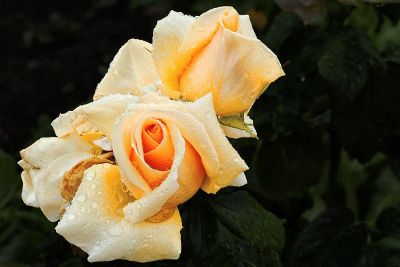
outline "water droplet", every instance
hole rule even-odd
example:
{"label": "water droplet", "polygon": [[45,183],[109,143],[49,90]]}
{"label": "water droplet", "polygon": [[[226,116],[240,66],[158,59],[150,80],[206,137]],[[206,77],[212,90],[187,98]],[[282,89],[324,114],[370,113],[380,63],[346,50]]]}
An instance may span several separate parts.
{"label": "water droplet", "polygon": [[121,234],[121,229],[116,227],[112,228],[110,231],[110,235],[115,236],[117,236]]}
{"label": "water droplet", "polygon": [[128,191],[128,189],[126,185],[124,183],[122,186],[122,191],[125,193],[129,192]]}
{"label": "water droplet", "polygon": [[86,200],[86,196],[85,193],[80,193],[79,195],[78,193],[77,199],[78,201],[83,202]]}
{"label": "water droplet", "polygon": [[91,181],[94,179],[95,173],[94,172],[90,172],[86,174],[85,177],[86,180]]}

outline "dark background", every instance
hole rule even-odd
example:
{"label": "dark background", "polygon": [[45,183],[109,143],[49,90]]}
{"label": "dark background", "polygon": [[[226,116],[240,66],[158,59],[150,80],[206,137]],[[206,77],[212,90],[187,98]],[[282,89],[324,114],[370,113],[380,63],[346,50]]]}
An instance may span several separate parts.
{"label": "dark background", "polygon": [[[70,245],[54,232],[54,224],[47,222],[40,211],[24,206],[20,198],[21,184],[16,163],[18,152],[40,137],[54,135],[49,125],[57,115],[90,101],[96,87],[119,48],[131,37],[151,42],[152,31],[157,21],[167,15],[171,9],[196,16],[215,6],[232,5],[242,14],[250,14],[256,33],[279,57],[286,74],[271,86],[257,101],[251,112],[260,139],[231,140],[252,169],[247,174],[249,184],[241,189],[227,189],[215,196],[208,196],[200,192],[192,199],[180,207],[184,225],[182,234],[183,252],[178,262],[164,261],[145,266],[334,266],[400,266],[400,19],[400,4],[383,1],[373,4],[360,1],[309,0],[179,1],[132,0],[128,1],[11,1],[0,0],[0,266],[89,266],[77,249],[71,249]],[[137,266],[132,263],[118,261],[97,266]]]}

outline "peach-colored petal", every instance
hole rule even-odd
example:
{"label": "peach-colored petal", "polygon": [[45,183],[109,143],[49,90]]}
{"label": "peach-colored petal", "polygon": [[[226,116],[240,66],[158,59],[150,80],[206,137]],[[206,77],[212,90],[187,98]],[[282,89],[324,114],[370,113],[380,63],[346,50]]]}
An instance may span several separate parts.
{"label": "peach-colored petal", "polygon": [[[124,209],[125,216],[133,223],[138,223],[154,215],[160,211],[170,197],[178,190],[179,186],[177,181],[178,177],[178,172],[179,166],[181,166],[185,151],[185,142],[178,130],[174,125],[167,125],[173,141],[175,153],[173,163],[167,176],[161,184],[150,192],[145,193],[143,197],[127,205]],[[116,156],[117,162],[119,158]]]}
{"label": "peach-colored petal", "polygon": [[191,63],[187,68],[180,81],[180,89],[184,99],[194,100],[210,92],[213,92],[213,101],[217,115],[226,116],[244,113],[251,107],[254,102],[269,84],[284,74],[278,59],[262,42],[256,39],[246,37],[237,33],[221,27],[215,35],[212,40]]}
{"label": "peach-colored petal", "polygon": [[157,71],[164,85],[171,90],[179,90],[180,86],[180,78],[190,62],[196,55],[200,51],[208,44],[219,27],[219,22],[221,18],[226,26],[237,29],[238,25],[238,13],[231,7],[219,7],[206,12],[196,18],[172,11],[167,17],[159,21],[156,26],[153,33],[153,57]]}
{"label": "peach-colored petal", "polygon": [[167,201],[164,206],[167,207],[174,207],[185,202],[194,196],[194,195],[202,185],[205,174],[205,171],[200,156],[193,147],[187,140],[185,143],[185,154],[181,165],[178,171],[178,178],[179,188]]}
{"label": "peach-colored petal", "polygon": [[[249,168],[238,153],[229,142],[220,126],[214,111],[211,93],[190,104],[187,111],[194,116],[200,122],[204,125],[207,133],[212,141],[214,149],[216,150],[218,156],[219,166],[217,174],[205,171],[207,175],[205,178],[202,187],[203,190],[208,193],[215,193],[220,189],[230,185],[235,180],[235,178]],[[202,157],[205,156],[199,152]]]}
{"label": "peach-colored petal", "polygon": [[[181,98],[193,101],[212,91],[216,113],[221,116],[236,115],[248,111],[256,99],[262,94],[269,84],[284,74],[276,55],[257,39],[248,16],[239,16],[235,9],[231,7],[220,7],[208,11],[195,18],[189,17],[180,13],[172,12],[165,18],[158,23],[153,36],[153,56],[156,68],[162,82],[166,88],[162,90],[168,96],[174,98]],[[176,30],[179,24],[185,25],[180,29]]]}

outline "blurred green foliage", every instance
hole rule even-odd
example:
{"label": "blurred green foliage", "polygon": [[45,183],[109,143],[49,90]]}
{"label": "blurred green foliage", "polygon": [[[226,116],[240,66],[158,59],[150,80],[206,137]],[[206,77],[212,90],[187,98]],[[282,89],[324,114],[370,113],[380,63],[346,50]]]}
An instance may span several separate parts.
{"label": "blurred green foliage", "polygon": [[[231,140],[251,168],[247,174],[249,184],[241,189],[226,189],[214,197],[200,193],[180,207],[184,226],[182,233],[183,251],[179,260],[142,264],[121,261],[92,264],[99,266],[322,266],[348,267],[400,266],[400,5],[393,3],[375,5],[360,1],[308,0],[278,1],[259,0],[231,1],[206,0],[183,4],[179,1],[142,0],[128,2],[130,12],[144,11],[154,15],[154,22],[171,9],[197,14],[219,5],[233,5],[241,13],[249,13],[257,34],[279,57],[287,75],[276,82],[258,99],[251,111],[260,140]],[[75,255],[69,244],[54,233],[54,224],[47,222],[38,210],[24,206],[20,199],[21,184],[15,160],[2,151],[0,157],[1,188],[0,195],[0,266],[88,266],[86,260]],[[49,119],[43,116],[39,120],[33,139],[49,134]],[[118,1],[98,1],[95,8],[112,8]]]}

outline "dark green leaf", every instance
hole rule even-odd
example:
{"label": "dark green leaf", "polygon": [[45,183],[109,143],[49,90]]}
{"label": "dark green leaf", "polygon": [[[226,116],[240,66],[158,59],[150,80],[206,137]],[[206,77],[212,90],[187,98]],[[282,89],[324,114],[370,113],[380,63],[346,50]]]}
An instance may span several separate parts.
{"label": "dark green leaf", "polygon": [[376,222],[376,231],[372,237],[373,242],[366,247],[364,251],[363,256],[359,263],[358,267],[369,267],[382,266],[395,267],[400,266],[400,210],[392,207],[383,211],[379,216]]}
{"label": "dark green leaf", "polygon": [[251,197],[251,195],[244,191],[240,191],[227,195],[218,195],[210,203],[220,222],[228,228],[231,232],[236,234],[241,238],[249,242],[261,252],[267,252],[272,250],[279,251],[283,248],[284,242],[284,230],[281,221],[274,215],[266,210]]}
{"label": "dark green leaf", "polygon": [[260,185],[264,191],[266,197],[276,199],[291,196],[299,196],[308,191],[308,187],[317,182],[321,176],[324,162],[321,160],[324,156],[324,146],[320,137],[317,135],[308,133],[307,135],[299,134],[294,134],[291,136],[285,136],[279,137],[275,140],[268,142],[263,142],[258,148],[253,167]]}
{"label": "dark green leaf", "polygon": [[359,34],[355,31],[344,31],[335,36],[330,40],[326,44],[322,55],[318,63],[318,68],[321,75],[332,87],[330,92],[335,101],[341,104],[347,104],[353,100],[361,91],[366,82],[367,78],[368,70],[372,56],[368,42],[368,39]]}
{"label": "dark green leaf", "polygon": [[187,231],[196,264],[203,266],[229,266],[233,265],[238,266],[281,266],[279,258],[279,254],[284,244],[284,230],[281,221],[271,213],[267,211],[250,196],[247,192],[241,191],[229,193],[221,193],[215,197],[205,200],[201,199],[193,202],[188,212]]}
{"label": "dark green leaf", "polygon": [[298,267],[305,266],[310,267],[317,266],[348,267],[355,266],[361,256],[362,250],[366,243],[367,233],[364,225],[354,225],[354,217],[350,210],[329,210],[308,225],[300,234],[292,249],[292,260],[291,264]]}
{"label": "dark green leaf", "polygon": [[8,203],[11,199],[15,197],[17,188],[21,184],[19,176],[16,169],[17,168],[15,160],[11,156],[0,150],[0,180],[1,184],[0,189],[0,209],[4,208]]}
{"label": "dark green leaf", "polygon": [[278,49],[281,45],[289,36],[302,27],[302,23],[300,19],[296,16],[286,12],[282,12],[275,17],[271,25],[268,30],[267,34],[265,38],[265,41],[269,48],[274,51]]}

